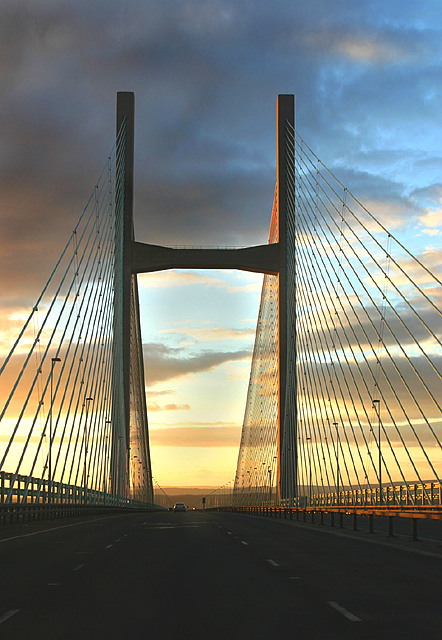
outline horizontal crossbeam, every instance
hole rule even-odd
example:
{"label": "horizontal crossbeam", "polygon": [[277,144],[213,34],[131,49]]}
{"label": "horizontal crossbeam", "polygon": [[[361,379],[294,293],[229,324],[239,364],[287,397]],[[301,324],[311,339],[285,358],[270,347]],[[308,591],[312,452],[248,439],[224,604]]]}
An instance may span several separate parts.
{"label": "horizontal crossbeam", "polygon": [[278,243],[235,249],[217,249],[171,248],[158,245],[147,244],[133,241],[132,246],[132,273],[139,273],[153,272],[176,268],[187,269],[236,269],[253,272],[274,275],[279,274],[279,247]]}

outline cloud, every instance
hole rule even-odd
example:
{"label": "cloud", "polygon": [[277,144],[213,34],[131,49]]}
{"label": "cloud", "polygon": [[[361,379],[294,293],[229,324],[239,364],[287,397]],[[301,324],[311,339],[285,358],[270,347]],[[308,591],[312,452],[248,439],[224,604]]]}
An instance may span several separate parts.
{"label": "cloud", "polygon": [[154,398],[166,395],[172,395],[176,394],[176,390],[174,389],[164,389],[160,390],[146,390],[146,395],[147,399]]}
{"label": "cloud", "polygon": [[304,41],[309,48],[316,51],[320,50],[340,56],[356,63],[363,63],[380,64],[391,63],[403,60],[410,56],[410,42],[407,47],[392,41],[392,34],[387,32],[370,33],[358,31],[356,24],[349,34],[341,29],[331,29],[319,31],[312,31],[305,35]]}
{"label": "cloud", "polygon": [[196,354],[184,355],[181,349],[169,347],[163,344],[155,343],[144,343],[143,347],[146,383],[150,386],[163,381],[209,371],[226,363],[236,361],[249,359],[251,355],[251,351],[247,350],[241,350],[229,352],[209,351],[204,351]]}
{"label": "cloud", "polygon": [[425,214],[419,218],[421,222],[426,228],[431,230],[435,227],[439,227],[442,226],[442,209],[437,209],[435,210],[427,210]]}
{"label": "cloud", "polygon": [[[196,286],[212,287],[226,290],[230,293],[241,293],[261,290],[261,285],[255,282],[246,284],[227,282],[221,278],[199,273],[194,271],[190,272],[188,271],[174,270],[172,271],[165,271],[152,274],[142,274],[138,275],[139,285],[151,289],[166,289],[175,287],[190,286]],[[246,281],[245,272],[241,272],[241,278],[240,282]]]}
{"label": "cloud", "polygon": [[198,426],[190,427],[158,428],[150,430],[150,441],[153,446],[192,447],[238,447],[241,435],[241,430],[239,426]]}
{"label": "cloud", "polygon": [[237,339],[242,340],[245,338],[254,337],[256,331],[255,327],[243,328],[219,328],[213,327],[203,328],[181,327],[180,328],[166,329],[160,332],[164,334],[176,334],[192,338],[198,342],[201,342]]}
{"label": "cloud", "polygon": [[148,412],[171,411],[180,411],[185,410],[185,411],[190,409],[190,404],[184,404],[178,405],[173,403],[164,405],[160,405],[155,402],[148,402],[147,408]]}
{"label": "cloud", "polygon": [[[420,163],[441,161],[437,153],[418,153],[426,136],[415,137],[412,122],[427,121],[437,114],[433,94],[437,84],[438,36],[428,10],[417,25],[410,7],[403,7],[401,26],[395,22],[388,2],[381,12],[344,2],[305,8],[299,4],[277,2],[270,8],[263,0],[240,8],[228,0],[177,2],[132,2],[125,8],[99,0],[86,7],[72,1],[44,4],[23,0],[19,9],[13,0],[3,0],[1,11],[0,59],[2,65],[0,113],[7,125],[0,134],[0,222],[5,233],[0,252],[0,272],[3,278],[3,297],[32,304],[33,292],[41,288],[70,230],[74,225],[112,145],[116,91],[127,88],[136,91],[135,225],[137,239],[167,244],[207,244],[246,245],[266,241],[275,179],[274,109],[277,92],[297,91],[297,121],[311,143],[329,165],[339,161],[357,171],[365,152],[367,159],[372,152],[384,158],[397,150],[395,165],[403,170],[409,159]],[[385,175],[380,169],[348,185],[353,192],[374,199],[374,179]],[[334,6],[325,29],[322,18],[328,6]],[[385,62],[401,60],[401,74]],[[383,181],[395,183],[392,169]],[[401,141],[408,138],[408,149],[401,153]],[[341,61],[351,61],[352,71],[341,65]],[[367,61],[377,68],[371,72],[365,67]],[[393,138],[380,145],[387,133]]]}

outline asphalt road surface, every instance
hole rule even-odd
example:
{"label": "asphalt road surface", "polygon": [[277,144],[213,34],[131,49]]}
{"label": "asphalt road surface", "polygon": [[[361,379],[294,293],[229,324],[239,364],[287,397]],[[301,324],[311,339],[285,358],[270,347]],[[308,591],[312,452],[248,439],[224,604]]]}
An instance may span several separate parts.
{"label": "asphalt road surface", "polygon": [[85,519],[2,527],[0,534],[1,595],[0,602],[0,637],[18,639],[95,639],[132,638],[161,639],[263,639],[285,637],[300,639],[421,639],[442,637],[442,554],[417,542],[406,549],[367,534],[352,535],[327,528],[253,516],[211,512],[168,513],[158,512],[96,517]]}

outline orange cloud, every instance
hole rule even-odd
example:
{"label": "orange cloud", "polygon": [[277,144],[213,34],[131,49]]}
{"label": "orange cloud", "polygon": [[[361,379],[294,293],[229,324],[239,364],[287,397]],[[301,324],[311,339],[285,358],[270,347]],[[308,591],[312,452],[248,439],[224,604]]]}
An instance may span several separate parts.
{"label": "orange cloud", "polygon": [[241,428],[237,426],[198,426],[196,427],[180,427],[158,428],[150,430],[150,442],[152,446],[185,447],[238,447],[241,435]]}
{"label": "orange cloud", "polygon": [[148,405],[148,412],[166,411],[189,410],[191,405],[185,404],[178,405],[173,403],[164,405],[162,406],[155,402],[149,402]]}

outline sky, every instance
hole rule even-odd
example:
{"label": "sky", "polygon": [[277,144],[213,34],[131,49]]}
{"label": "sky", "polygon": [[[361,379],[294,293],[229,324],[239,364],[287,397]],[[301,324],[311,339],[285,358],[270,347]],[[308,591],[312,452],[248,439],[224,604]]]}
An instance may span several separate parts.
{"label": "sky", "polygon": [[[295,1],[196,0],[192,1],[112,0],[2,0],[0,7],[0,293],[0,350],[5,354],[26,313],[38,295],[85,204],[114,142],[116,91],[135,92],[135,233],[138,241],[168,245],[243,246],[267,242],[276,176],[275,106],[278,93],[296,94],[296,128],[312,149],[358,199],[419,256],[439,251],[442,222],[442,83],[440,2],[325,0]],[[234,479],[262,277],[241,272],[177,271],[139,277],[153,475],[162,486],[220,485]]]}

